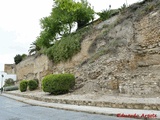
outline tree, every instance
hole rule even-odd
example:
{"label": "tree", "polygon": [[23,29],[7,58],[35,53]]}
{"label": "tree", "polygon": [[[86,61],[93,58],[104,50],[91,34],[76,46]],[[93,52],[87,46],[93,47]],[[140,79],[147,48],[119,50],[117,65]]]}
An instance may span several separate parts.
{"label": "tree", "polygon": [[75,23],[76,21],[78,25],[78,29],[82,27],[88,23],[89,21],[94,19],[94,11],[86,0],[81,0],[81,3],[77,3],[78,7],[79,6],[77,10],[76,11],[76,20]]}
{"label": "tree", "polygon": [[18,64],[19,63],[27,57],[27,55],[25,54],[19,55],[21,54],[17,54],[14,58],[15,65],[16,64]]}
{"label": "tree", "polygon": [[[55,8],[52,9],[52,16],[54,13],[58,15],[59,20],[64,24],[68,24],[69,28],[70,28],[69,31],[71,28],[73,23],[77,22],[78,26],[78,28],[82,27],[83,26],[89,22],[89,21],[94,19],[94,11],[91,7],[91,5],[86,1],[88,0],[81,0],[81,2],[76,2],[72,0],[55,0],[56,6],[55,4]],[[56,9],[57,11],[54,10]],[[57,14],[58,13],[60,14]]]}
{"label": "tree", "polygon": [[26,54],[22,54],[21,56],[23,61],[27,56]]}
{"label": "tree", "polygon": [[5,83],[4,87],[10,86],[15,84],[13,79],[11,78],[5,80]]}
{"label": "tree", "polygon": [[27,51],[29,51],[29,55],[32,55],[30,54],[35,53],[39,51],[40,50],[40,46],[39,48],[37,41],[36,41],[32,42],[32,43],[29,50]]}
{"label": "tree", "polygon": [[[42,39],[43,43],[45,38],[45,40],[48,40],[47,44],[53,42],[55,40],[59,39],[60,36],[62,36],[70,34],[75,21],[74,17],[73,17],[75,13],[73,12],[77,9],[76,6],[75,2],[72,0],[55,0],[55,4],[50,15],[50,16],[42,18],[40,21],[41,26],[43,30],[40,35],[39,38],[40,36],[43,40]],[[46,44],[45,45],[46,47]]]}
{"label": "tree", "polygon": [[52,9],[50,16],[42,18],[40,21],[41,26],[42,30],[39,36],[36,41],[39,43],[39,47],[42,48],[48,48],[52,46],[56,40],[60,39],[61,37],[66,36],[71,33],[71,30],[75,24],[76,23],[78,24],[78,28],[81,28],[91,20],[93,20],[94,16],[94,11],[91,7],[89,3],[85,0],[81,0],[81,2],[76,2],[73,0],[54,0],[55,3]]}
{"label": "tree", "polygon": [[22,56],[19,54],[18,54],[14,57],[14,61],[16,65],[17,64],[21,62],[22,60]]}

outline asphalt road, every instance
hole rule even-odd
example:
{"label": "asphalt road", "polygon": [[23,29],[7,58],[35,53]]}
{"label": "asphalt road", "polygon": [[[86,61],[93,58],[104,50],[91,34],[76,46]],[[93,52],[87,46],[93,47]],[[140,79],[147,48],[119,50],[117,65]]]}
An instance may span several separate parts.
{"label": "asphalt road", "polygon": [[47,108],[43,107],[35,106],[30,105],[16,101],[2,96],[0,96],[0,120],[136,120],[134,119],[129,118],[127,119],[109,116],[103,115],[91,114],[79,112],[68,111],[55,109],[51,108]]}

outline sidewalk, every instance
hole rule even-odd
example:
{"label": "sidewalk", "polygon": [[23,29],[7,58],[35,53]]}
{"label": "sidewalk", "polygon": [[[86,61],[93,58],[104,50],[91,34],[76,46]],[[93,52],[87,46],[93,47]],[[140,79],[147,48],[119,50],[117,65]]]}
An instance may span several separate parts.
{"label": "sidewalk", "polygon": [[[68,110],[83,112],[100,114],[116,116],[119,114],[130,115],[134,115],[136,114],[140,116],[144,114],[145,115],[157,114],[157,119],[160,119],[160,98],[134,98],[124,97],[116,96],[118,97],[112,96],[101,96],[94,98],[95,96],[91,94],[79,95],[72,95],[70,94],[57,96],[49,95],[46,93],[38,91],[32,92],[24,92],[22,93],[18,91],[14,91],[10,92],[7,92],[2,94],[3,96],[11,98],[28,104],[46,107]],[[149,110],[144,110],[144,109],[148,109]]]}

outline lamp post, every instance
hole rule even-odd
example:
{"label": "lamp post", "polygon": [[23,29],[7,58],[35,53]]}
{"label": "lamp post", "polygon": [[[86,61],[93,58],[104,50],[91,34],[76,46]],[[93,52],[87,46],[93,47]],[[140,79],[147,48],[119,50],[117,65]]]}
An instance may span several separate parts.
{"label": "lamp post", "polygon": [[1,86],[1,93],[2,95],[3,87],[3,79],[4,75],[2,73],[1,77],[2,75]]}

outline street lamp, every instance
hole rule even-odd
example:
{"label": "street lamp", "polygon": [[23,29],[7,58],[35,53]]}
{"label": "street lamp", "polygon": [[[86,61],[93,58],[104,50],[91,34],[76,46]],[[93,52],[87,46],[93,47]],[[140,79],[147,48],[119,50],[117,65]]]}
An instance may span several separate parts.
{"label": "street lamp", "polygon": [[4,75],[2,73],[1,77],[2,75],[1,86],[1,93],[2,95],[3,87],[3,79]]}

